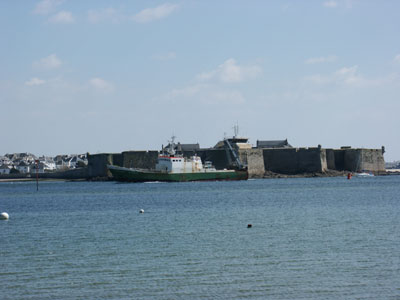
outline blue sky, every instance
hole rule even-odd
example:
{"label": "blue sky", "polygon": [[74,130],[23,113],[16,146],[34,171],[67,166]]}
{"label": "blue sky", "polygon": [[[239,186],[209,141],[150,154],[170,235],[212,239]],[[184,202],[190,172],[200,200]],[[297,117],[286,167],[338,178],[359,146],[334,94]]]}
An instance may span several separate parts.
{"label": "blue sky", "polygon": [[173,133],[183,143],[199,143],[203,147],[212,146],[226,134],[232,136],[234,124],[239,123],[240,135],[249,137],[252,144],[258,140],[288,139],[294,147],[321,146],[327,148],[344,146],[378,148],[386,146],[386,161],[400,159],[399,119],[400,113],[400,30],[400,1],[353,1],[349,0],[295,1],[93,1],[44,0],[40,1],[0,1],[0,107],[1,111],[0,154],[29,151],[39,156],[43,154],[117,152],[132,150],[159,149]]}

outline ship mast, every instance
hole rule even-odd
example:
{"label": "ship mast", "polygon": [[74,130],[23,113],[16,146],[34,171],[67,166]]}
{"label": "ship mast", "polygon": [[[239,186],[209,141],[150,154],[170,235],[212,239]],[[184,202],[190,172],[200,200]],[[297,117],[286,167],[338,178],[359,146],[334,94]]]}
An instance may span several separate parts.
{"label": "ship mast", "polygon": [[239,130],[239,126],[237,122],[233,127],[234,131],[234,138],[238,137]]}
{"label": "ship mast", "polygon": [[174,135],[172,135],[171,140],[169,142],[169,146],[168,153],[171,155],[175,155],[175,151],[174,147],[175,145],[175,141],[174,143],[176,136]]}

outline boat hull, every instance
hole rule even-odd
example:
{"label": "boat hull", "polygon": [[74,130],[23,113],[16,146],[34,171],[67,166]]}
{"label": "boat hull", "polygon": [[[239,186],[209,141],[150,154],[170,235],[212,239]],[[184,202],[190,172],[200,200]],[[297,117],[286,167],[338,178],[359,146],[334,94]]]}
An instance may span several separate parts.
{"label": "boat hull", "polygon": [[247,171],[226,170],[226,171],[221,170],[205,172],[181,173],[169,173],[149,171],[125,168],[121,167],[113,166],[108,166],[108,168],[113,175],[113,179],[117,181],[130,182],[145,182],[152,181],[175,182],[200,181],[212,181],[235,180],[248,180],[248,175]]}

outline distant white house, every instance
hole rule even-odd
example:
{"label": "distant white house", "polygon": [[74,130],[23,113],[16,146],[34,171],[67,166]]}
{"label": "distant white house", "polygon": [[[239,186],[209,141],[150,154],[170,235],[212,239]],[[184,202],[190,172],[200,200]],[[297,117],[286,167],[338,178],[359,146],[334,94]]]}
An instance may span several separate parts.
{"label": "distant white house", "polygon": [[67,159],[67,163],[69,168],[78,168],[81,164],[87,165],[87,162],[86,155],[73,155]]}
{"label": "distant white house", "polygon": [[69,168],[69,163],[70,157],[67,155],[57,155],[54,159],[55,164],[56,166],[56,170],[64,170]]}
{"label": "distant white house", "polygon": [[56,170],[60,170],[68,168],[68,166],[62,161],[57,161],[56,164]]}
{"label": "distant white house", "polygon": [[16,167],[17,170],[21,173],[29,173],[30,171],[30,165],[29,165],[23,161],[21,161]]}
{"label": "distant white house", "polygon": [[[35,164],[38,159],[41,165],[38,167],[39,172],[50,172],[59,170],[61,171],[75,168],[82,167],[88,164],[87,158],[87,154],[58,155],[54,157],[50,157],[42,156],[38,158],[34,155],[30,153],[14,153],[12,154],[5,154],[4,156],[0,156],[0,166],[5,165],[9,167],[11,173],[13,173],[13,167],[20,172],[18,173],[36,173]],[[9,171],[5,168],[1,172],[7,172]]]}
{"label": "distant white house", "polygon": [[44,156],[39,158],[40,162],[44,164],[44,170],[47,171],[52,171],[56,170],[56,164],[53,158],[49,157],[44,157]]}
{"label": "distant white house", "polygon": [[72,156],[74,157],[69,158],[68,163],[68,167],[71,168],[76,168],[77,164],[77,156]]}
{"label": "distant white house", "polygon": [[10,174],[11,169],[8,165],[4,165],[4,164],[0,166],[0,174]]}
{"label": "distant white house", "polygon": [[44,164],[40,162],[41,163],[37,164],[35,163],[31,165],[30,172],[36,174],[36,170],[37,172],[38,173],[44,173],[45,171],[45,164]]}
{"label": "distant white house", "polygon": [[12,161],[6,156],[0,156],[0,165],[11,165],[12,163]]}
{"label": "distant white house", "polygon": [[43,161],[44,167],[44,169],[49,171],[53,171],[56,170],[56,165],[54,161],[45,161],[44,163]]}
{"label": "distant white house", "polygon": [[23,161],[28,165],[29,165],[35,161],[37,159],[36,156],[30,153],[16,153],[12,154],[6,154],[6,157],[10,158],[13,161]]}

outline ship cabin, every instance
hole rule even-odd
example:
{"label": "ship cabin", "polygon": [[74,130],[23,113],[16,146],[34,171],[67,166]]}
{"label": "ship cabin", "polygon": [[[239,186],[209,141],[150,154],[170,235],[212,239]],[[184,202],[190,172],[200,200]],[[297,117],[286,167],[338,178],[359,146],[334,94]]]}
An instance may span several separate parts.
{"label": "ship cabin", "polygon": [[181,156],[173,155],[159,155],[157,164],[156,165],[156,170],[159,171],[169,173],[192,173],[202,171],[203,167],[201,159],[199,156],[192,156],[189,160]]}

